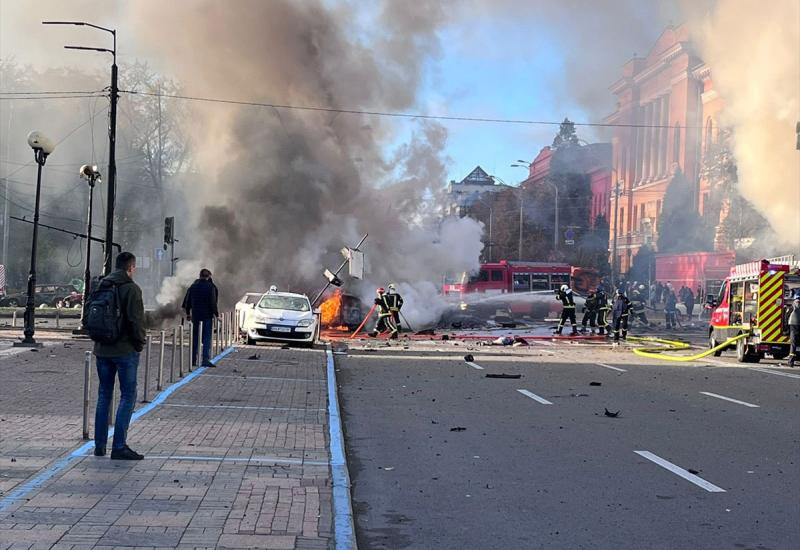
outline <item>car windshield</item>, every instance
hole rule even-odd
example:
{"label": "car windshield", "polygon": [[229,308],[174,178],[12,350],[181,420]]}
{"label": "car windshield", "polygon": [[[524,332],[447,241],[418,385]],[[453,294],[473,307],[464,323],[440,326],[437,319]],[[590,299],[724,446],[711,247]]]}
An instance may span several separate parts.
{"label": "car windshield", "polygon": [[265,295],[261,300],[258,307],[265,309],[284,310],[305,312],[310,310],[310,307],[308,299],[304,297],[278,296],[273,295]]}

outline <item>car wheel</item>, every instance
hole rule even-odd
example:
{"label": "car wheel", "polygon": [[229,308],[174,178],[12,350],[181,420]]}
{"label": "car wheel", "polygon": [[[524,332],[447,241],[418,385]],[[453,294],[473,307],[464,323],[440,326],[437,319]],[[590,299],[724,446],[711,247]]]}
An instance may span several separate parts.
{"label": "car wheel", "polygon": [[253,339],[248,335],[247,337],[246,335],[246,344],[249,345],[257,345],[256,341]]}
{"label": "car wheel", "polygon": [[[713,333],[712,331],[709,337],[709,349],[713,349],[719,345],[719,343],[714,337]],[[713,357],[717,357],[721,356],[722,352],[722,349],[713,352]]]}
{"label": "car wheel", "polygon": [[743,338],[738,340],[736,345],[737,361],[741,363],[746,363],[757,362],[760,358],[756,355],[749,353],[748,347]]}

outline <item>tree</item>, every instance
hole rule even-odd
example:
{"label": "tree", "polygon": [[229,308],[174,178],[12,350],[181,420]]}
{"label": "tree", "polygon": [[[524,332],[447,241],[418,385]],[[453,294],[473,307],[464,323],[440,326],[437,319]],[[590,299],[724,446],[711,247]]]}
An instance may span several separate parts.
{"label": "tree", "polygon": [[632,264],[627,278],[634,281],[648,281],[655,277],[655,251],[651,245],[647,244],[641,246],[636,254],[633,258]]}
{"label": "tree", "polygon": [[609,257],[609,223],[604,215],[600,214],[596,219],[593,228],[581,236],[578,248],[578,254],[576,265],[587,267],[594,267],[603,275],[610,274]]}
{"label": "tree", "polygon": [[675,173],[668,185],[664,196],[663,213],[659,222],[658,249],[660,253],[676,253],[708,249],[707,240],[695,204],[693,187],[679,169]]}
{"label": "tree", "polygon": [[566,117],[560,125],[558,134],[555,137],[551,146],[554,150],[562,147],[579,146],[579,139],[576,133],[575,124]]}

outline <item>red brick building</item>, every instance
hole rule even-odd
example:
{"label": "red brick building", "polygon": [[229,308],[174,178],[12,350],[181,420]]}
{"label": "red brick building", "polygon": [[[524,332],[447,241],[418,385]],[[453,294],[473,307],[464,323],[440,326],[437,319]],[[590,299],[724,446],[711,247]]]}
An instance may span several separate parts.
{"label": "red brick building", "polygon": [[[612,157],[614,178],[620,185],[621,193],[618,204],[612,191],[610,198],[611,212],[610,218],[612,243],[616,230],[618,265],[619,272],[627,271],[637,250],[644,244],[655,242],[666,187],[676,170],[680,169],[697,190],[695,206],[702,214],[709,190],[700,179],[702,156],[706,145],[716,138],[722,102],[714,90],[709,69],[695,53],[686,26],[666,28],[646,57],[634,57],[623,66],[622,77],[609,88],[617,98],[617,110],[605,120],[615,124],[612,142],[613,152]],[[614,225],[614,214],[618,215],[618,226]]]}

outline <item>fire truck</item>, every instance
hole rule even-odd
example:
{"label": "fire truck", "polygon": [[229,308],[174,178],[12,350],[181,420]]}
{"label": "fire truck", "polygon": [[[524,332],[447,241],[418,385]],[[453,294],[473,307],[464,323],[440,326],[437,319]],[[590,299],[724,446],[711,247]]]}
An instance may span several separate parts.
{"label": "fire truck", "polygon": [[479,272],[474,274],[462,273],[458,280],[446,280],[443,289],[443,294],[460,296],[470,293],[498,294],[555,290],[565,284],[570,285],[576,290],[585,292],[596,288],[599,283],[599,274],[596,269],[575,267],[561,263],[512,261],[500,260],[502,261],[481,264]]}
{"label": "fire truck", "polygon": [[[800,262],[795,261],[793,255],[765,260],[755,261],[734,266],[725,280],[716,299],[712,296],[708,297],[709,305],[713,310],[708,331],[710,348],[716,347],[727,339],[743,335],[735,344],[738,362],[759,362],[767,352],[777,359],[784,359],[789,353],[789,329],[787,323],[787,313],[793,297],[800,293]],[[713,355],[720,356],[721,349]]]}

